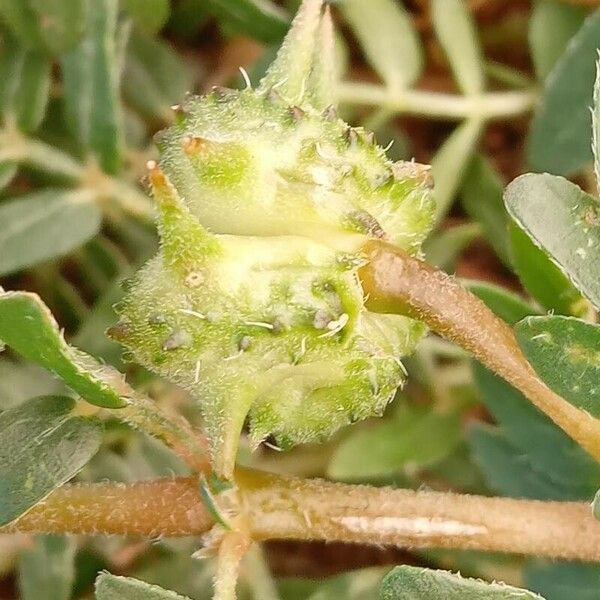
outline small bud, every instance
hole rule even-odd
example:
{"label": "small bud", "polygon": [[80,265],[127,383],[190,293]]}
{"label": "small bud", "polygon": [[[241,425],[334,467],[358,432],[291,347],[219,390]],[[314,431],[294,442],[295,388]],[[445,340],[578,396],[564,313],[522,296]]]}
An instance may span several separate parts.
{"label": "small bud", "polygon": [[213,96],[219,101],[227,101],[233,97],[237,96],[237,92],[233,89],[221,86],[213,86],[211,91]]}
{"label": "small bud", "polygon": [[359,228],[360,232],[365,233],[372,237],[380,239],[384,239],[386,236],[385,232],[377,220],[368,212],[361,210],[356,210],[348,214],[348,219]]}
{"label": "small bud", "polygon": [[182,146],[185,153],[189,155],[197,155],[205,148],[207,144],[207,140],[201,137],[185,136],[182,140]]}
{"label": "small bud", "polygon": [[350,147],[354,148],[358,145],[359,135],[358,137],[358,133],[355,128],[349,127],[348,127],[345,132],[345,138],[348,143]]}
{"label": "small bud", "polygon": [[191,271],[185,278],[185,283],[188,287],[193,288],[199,287],[204,281],[204,277],[202,273],[198,271]]}
{"label": "small bud", "polygon": [[305,111],[299,107],[297,106],[293,106],[289,107],[288,111],[292,119],[297,122],[303,119],[306,115]]}
{"label": "small bud", "polygon": [[325,329],[332,320],[330,316],[325,310],[319,309],[315,314],[313,320],[313,325],[315,329]]}
{"label": "small bud", "polygon": [[110,338],[116,341],[122,342],[127,340],[130,336],[132,332],[130,324],[124,321],[119,321],[114,325],[110,327],[106,330],[106,335]]}
{"label": "small bud", "polygon": [[323,111],[322,116],[328,121],[332,122],[338,119],[338,114],[337,110],[334,105],[330,105]]}
{"label": "small bud", "polygon": [[189,347],[192,343],[192,337],[189,332],[180,329],[172,332],[170,336],[163,342],[162,347],[163,350],[168,351],[175,350],[181,348]]}
{"label": "small bud", "polygon": [[148,322],[150,325],[157,326],[163,325],[167,323],[167,320],[164,314],[158,313],[152,313],[148,318]]}
{"label": "small bud", "polygon": [[240,340],[238,344],[238,347],[240,351],[245,351],[249,349],[251,345],[252,341],[252,337],[245,335]]}
{"label": "small bud", "polygon": [[175,122],[178,125],[182,125],[185,121],[187,116],[185,111],[180,104],[175,104],[170,107],[174,114]]}

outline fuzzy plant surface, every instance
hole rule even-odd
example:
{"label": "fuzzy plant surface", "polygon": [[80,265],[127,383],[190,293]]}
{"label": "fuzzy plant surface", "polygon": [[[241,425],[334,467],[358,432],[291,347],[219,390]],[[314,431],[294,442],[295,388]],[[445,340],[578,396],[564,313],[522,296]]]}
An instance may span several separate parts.
{"label": "fuzzy plant surface", "polygon": [[132,279],[126,297],[119,306],[120,321],[110,332],[139,363],[191,392],[202,409],[217,475],[231,478],[239,439],[246,418],[253,446],[270,437],[282,447],[324,439],[346,424],[382,413],[406,377],[401,358],[411,352],[424,332],[424,325],[405,316],[370,313],[356,270],[366,261],[361,249],[369,238],[383,239],[415,255],[432,224],[434,209],[428,168],[411,162],[392,162],[367,131],[351,127],[339,118],[333,104],[333,40],[331,19],[321,0],[309,0],[303,5],[277,57],[257,89],[232,90],[217,88],[204,97],[191,96],[176,108],[176,124],[156,136],[161,161],[149,163],[149,179],[157,208],[161,250]]}

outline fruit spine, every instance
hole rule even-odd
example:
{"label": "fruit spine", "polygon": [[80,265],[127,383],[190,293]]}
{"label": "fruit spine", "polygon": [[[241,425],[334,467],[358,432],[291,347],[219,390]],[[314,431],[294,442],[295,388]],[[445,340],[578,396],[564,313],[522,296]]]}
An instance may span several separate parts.
{"label": "fruit spine", "polygon": [[176,112],[176,124],[157,136],[161,164],[149,163],[149,178],[157,206],[161,251],[136,274],[118,311],[122,320],[110,331],[145,366],[190,391],[202,408],[216,475],[232,478],[240,432],[248,418],[250,441],[255,445],[271,436],[281,447],[323,439],[344,425],[382,412],[406,377],[400,358],[411,351],[423,332],[422,324],[403,316],[369,313],[357,272],[365,260],[360,248],[366,240],[378,237],[416,254],[430,226],[433,209],[427,168],[412,162],[391,163],[370,134],[342,122],[333,105],[333,36],[331,19],[321,0],[305,0],[276,59],[257,89],[237,91],[217,88],[205,97],[190,97]]}

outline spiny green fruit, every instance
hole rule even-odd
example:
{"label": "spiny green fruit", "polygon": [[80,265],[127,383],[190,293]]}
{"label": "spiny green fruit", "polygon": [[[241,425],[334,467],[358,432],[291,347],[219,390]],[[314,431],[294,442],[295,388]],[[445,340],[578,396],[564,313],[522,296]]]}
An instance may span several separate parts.
{"label": "spiny green fruit", "polygon": [[277,58],[257,90],[215,90],[206,97],[190,97],[176,112],[176,125],[158,135],[161,164],[149,163],[149,176],[159,213],[160,253],[138,273],[118,310],[122,320],[111,331],[143,365],[190,391],[202,407],[217,475],[231,478],[239,437],[246,418],[254,445],[271,436],[283,447],[325,438],[343,425],[382,412],[406,376],[400,358],[412,350],[425,328],[407,317],[371,313],[364,307],[365,297],[356,271],[366,261],[360,249],[368,238],[382,238],[416,254],[430,226],[433,210],[427,169],[414,163],[391,163],[370,135],[339,120],[331,103],[332,26],[321,0],[305,0]]}

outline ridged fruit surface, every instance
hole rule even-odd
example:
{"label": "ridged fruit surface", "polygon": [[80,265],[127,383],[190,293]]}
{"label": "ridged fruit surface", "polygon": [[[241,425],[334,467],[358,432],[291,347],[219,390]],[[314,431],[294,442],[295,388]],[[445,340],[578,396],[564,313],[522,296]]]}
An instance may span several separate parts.
{"label": "ridged fruit surface", "polygon": [[258,88],[239,91],[217,88],[205,97],[190,97],[176,111],[176,124],[157,136],[161,162],[149,164],[149,178],[158,209],[161,250],[132,280],[126,299],[117,307],[122,320],[110,331],[141,364],[190,391],[202,408],[217,475],[231,477],[240,433],[246,420],[254,445],[271,436],[284,447],[322,439],[348,423],[381,413],[405,378],[401,357],[411,352],[424,330],[421,324],[403,316],[369,313],[356,271],[366,261],[360,250],[366,239],[381,238],[416,254],[430,227],[433,209],[427,168],[411,162],[391,163],[369,133],[348,126],[338,117],[332,101],[332,23],[320,0],[307,0],[300,10],[276,60]]}

